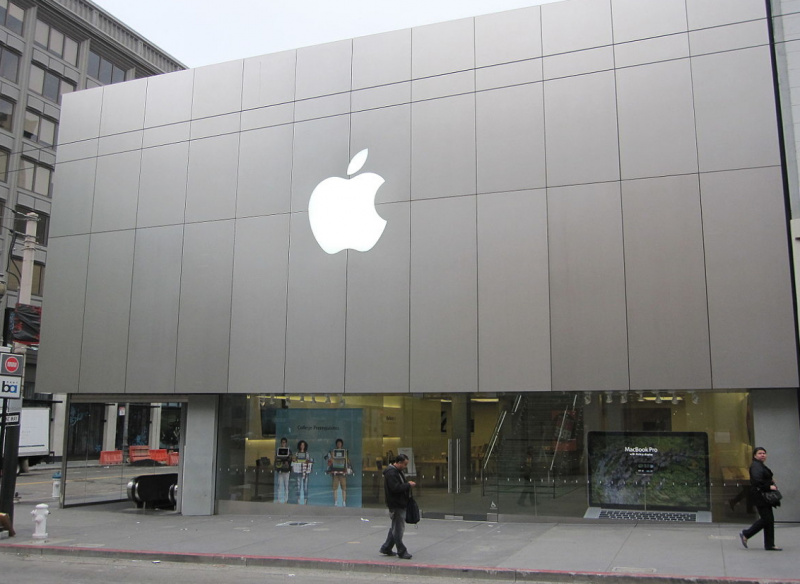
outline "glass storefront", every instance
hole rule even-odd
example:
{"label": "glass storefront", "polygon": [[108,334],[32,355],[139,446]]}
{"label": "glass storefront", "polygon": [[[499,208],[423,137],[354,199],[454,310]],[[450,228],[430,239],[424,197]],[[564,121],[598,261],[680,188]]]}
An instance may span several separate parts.
{"label": "glass storefront", "polygon": [[[426,517],[489,520],[525,520],[566,517],[583,518],[591,505],[644,508],[669,508],[710,511],[714,521],[741,521],[746,515],[746,501],[733,502],[746,483],[753,436],[748,392],[562,392],[499,394],[333,395],[230,395],[221,397],[217,483],[217,501],[224,502],[224,512],[253,512],[253,503],[262,504],[265,513],[275,511],[276,504],[384,508],[381,470],[400,452],[410,456],[409,473],[418,484],[415,495]],[[627,469],[616,454],[618,449],[634,466]],[[280,450],[283,437],[288,450]]]}
{"label": "glass storefront", "polygon": [[65,505],[72,505],[123,500],[128,498],[127,485],[132,478],[143,475],[177,473],[180,459],[180,447],[182,403],[70,403],[69,408],[66,451],[62,481],[63,499]]}

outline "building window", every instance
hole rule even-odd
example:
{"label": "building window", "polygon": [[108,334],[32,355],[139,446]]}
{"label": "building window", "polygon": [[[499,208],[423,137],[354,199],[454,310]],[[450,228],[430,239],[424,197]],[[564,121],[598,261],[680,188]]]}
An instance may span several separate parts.
{"label": "building window", "polygon": [[[14,275],[8,278],[7,285],[9,290],[14,291],[18,291],[21,277],[21,266],[22,260],[18,258],[14,258],[9,262],[8,273]],[[45,266],[39,263],[34,262],[31,295],[41,296],[42,294]]]}
{"label": "building window", "polygon": [[50,192],[50,188],[52,169],[28,158],[21,158],[18,176],[17,186],[44,196],[49,196]]}
{"label": "building window", "polygon": [[3,46],[0,46],[0,77],[16,83],[18,78],[18,72],[20,56],[16,53]]}
{"label": "building window", "polygon": [[25,118],[23,132],[23,137],[46,146],[53,146],[55,143],[57,125],[55,121],[45,117],[32,110],[25,111]]}
{"label": "building window", "polygon": [[0,24],[16,33],[21,35],[23,30],[24,14],[24,9],[14,3],[7,0],[0,0]]}
{"label": "building window", "polygon": [[125,80],[125,69],[112,63],[112,62],[92,51],[89,51],[89,60],[87,74],[91,77],[96,80],[102,85],[106,85],[121,82]]}
{"label": "building window", "polygon": [[[26,214],[32,212],[28,207],[17,206],[14,216],[14,230],[18,235],[18,240],[25,235],[27,223]],[[36,242],[41,245],[46,245],[49,226],[49,216],[37,211],[38,219],[36,226]]]}
{"label": "building window", "polygon": [[61,95],[71,92],[75,90],[75,85],[71,82],[61,78],[61,77],[34,64],[30,68],[29,89],[32,91],[55,102],[59,102]]}
{"label": "building window", "polygon": [[41,20],[36,20],[35,44],[43,48],[74,66],[77,64],[78,48],[78,42]]}
{"label": "building window", "polygon": [[0,128],[11,132],[13,129],[14,102],[4,97],[0,97]]}
{"label": "building window", "polygon": [[0,181],[7,182],[8,174],[8,164],[10,153],[9,151],[0,148]]}

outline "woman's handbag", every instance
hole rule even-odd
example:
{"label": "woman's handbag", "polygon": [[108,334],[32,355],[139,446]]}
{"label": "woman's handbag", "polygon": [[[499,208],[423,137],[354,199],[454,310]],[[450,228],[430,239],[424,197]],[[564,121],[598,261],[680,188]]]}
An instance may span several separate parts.
{"label": "woman's handbag", "polygon": [[420,519],[420,510],[418,505],[415,499],[410,495],[406,508],[405,521],[409,524],[415,524],[419,523]]}
{"label": "woman's handbag", "polygon": [[782,498],[782,494],[777,490],[772,490],[761,493],[766,503],[773,507],[779,506]]}

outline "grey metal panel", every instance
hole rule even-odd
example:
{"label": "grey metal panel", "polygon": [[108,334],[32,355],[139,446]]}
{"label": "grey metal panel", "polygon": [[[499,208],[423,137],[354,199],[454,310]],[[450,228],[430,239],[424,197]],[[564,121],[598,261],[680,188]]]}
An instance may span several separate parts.
{"label": "grey metal panel", "polygon": [[81,348],[80,393],[125,393],[126,361],[130,315],[132,274],[134,242],[134,230],[105,233],[95,233],[91,237],[86,285],[86,307]]}
{"label": "grey metal panel", "polygon": [[776,165],[780,163],[775,103],[769,47],[760,47],[692,58],[692,67],[700,172],[708,171]]}
{"label": "grey metal panel", "polygon": [[236,220],[231,321],[229,393],[282,393],[284,388],[284,376],[286,329],[286,308],[288,276],[289,214]]}
{"label": "grey metal panel", "polygon": [[231,218],[235,217],[237,168],[238,164],[239,134],[232,134],[192,141],[190,144],[185,218],[187,222],[213,220]]}
{"label": "grey metal panel", "polygon": [[663,36],[685,31],[687,27],[685,0],[660,0],[656,2],[643,2],[639,0],[611,0],[612,10],[614,39],[615,43],[626,43],[630,41]]}
{"label": "grey metal panel", "polygon": [[769,168],[701,174],[700,179],[707,272],[713,382],[715,388],[797,387],[796,345],[784,202],[780,167]]}
{"label": "grey metal panel", "polygon": [[294,100],[296,59],[296,51],[293,50],[246,59],[244,63],[242,109],[248,109],[289,102]]}
{"label": "grey metal panel", "polygon": [[285,125],[240,133],[240,139],[237,194],[236,199],[236,216],[241,217],[289,212],[291,199],[291,185],[293,129],[291,125]]}
{"label": "grey metal panel", "polygon": [[528,84],[504,89],[481,92],[476,95],[477,125],[477,185],[480,193],[545,187],[544,117],[543,112],[543,84]]}
{"label": "grey metal panel", "polygon": [[142,149],[143,137],[143,131],[134,131],[113,135],[100,137],[98,141],[98,149],[97,154],[101,156]]}
{"label": "grey metal panel", "polygon": [[353,39],[353,54],[352,63],[353,89],[359,89],[389,84],[411,79],[411,29],[382,33]]}
{"label": "grey metal panel", "polygon": [[294,142],[292,172],[292,211],[307,211],[309,197],[319,182],[332,176],[345,177],[350,155],[349,147],[350,115],[345,115],[295,124],[294,129],[295,135]]}
{"label": "grey metal panel", "polygon": [[196,119],[191,121],[190,139],[194,140],[226,134],[240,131],[240,127],[241,111],[228,114],[223,114],[207,118]]}
{"label": "grey metal panel", "polygon": [[189,141],[191,132],[191,123],[187,121],[164,126],[159,126],[145,129],[143,133],[142,147],[147,148],[180,142]]}
{"label": "grey metal panel", "polygon": [[541,42],[541,16],[540,7],[534,6],[515,10],[507,11],[475,18],[475,63],[476,67],[482,67],[540,57],[542,53]]}
{"label": "grey metal panel", "polygon": [[54,186],[53,209],[50,225],[50,237],[89,233],[91,228],[92,210],[97,158],[92,158],[71,162],[59,163],[54,174]]}
{"label": "grey metal panel", "polygon": [[85,304],[86,286],[90,236],[88,234],[68,237],[51,237],[48,243],[48,256],[47,275],[44,286],[45,306],[42,317],[41,340],[36,378],[37,391],[49,393],[61,393],[74,392],[78,390]]}
{"label": "grey metal panel", "polygon": [[[96,138],[77,142],[66,143],[59,146],[58,151],[57,159],[59,163],[66,162],[75,161],[86,158],[96,157],[98,153],[98,149],[99,139]],[[13,147],[13,138],[11,143],[8,147],[9,149]]]}
{"label": "grey metal panel", "polygon": [[[411,275],[410,300],[411,330],[410,387],[412,392],[473,392],[478,390],[478,361],[476,196],[461,197],[411,202]],[[445,237],[442,230],[443,225],[447,226]]]}
{"label": "grey metal panel", "polygon": [[531,59],[502,65],[498,65],[477,69],[475,73],[475,84],[478,91],[489,89],[540,81],[543,79],[542,67],[542,59]]}
{"label": "grey metal panel", "polygon": [[92,232],[134,228],[136,224],[136,218],[138,195],[141,151],[136,151],[100,157],[97,160],[97,171],[92,218]]}
{"label": "grey metal panel", "polygon": [[508,391],[549,390],[551,386],[549,284],[548,264],[547,205],[545,189],[478,196],[477,220],[478,240],[479,387],[479,391]]}
{"label": "grey metal panel", "polygon": [[406,82],[396,83],[373,88],[359,90],[351,93],[351,111],[358,111],[408,103],[411,99],[411,82]]}
{"label": "grey metal panel", "polygon": [[291,124],[294,119],[294,102],[287,104],[282,104],[243,111],[241,113],[241,130],[243,131],[284,124]]}
{"label": "grey metal panel", "polygon": [[619,183],[600,184],[548,189],[552,369],[554,390],[628,390],[628,353],[626,325],[625,287],[620,190]]}
{"label": "grey metal panel", "polygon": [[568,2],[559,2],[541,5],[543,55],[549,55],[608,45],[612,45],[611,0],[572,0]]}
{"label": "grey metal panel", "polygon": [[475,65],[474,30],[474,19],[470,18],[457,20],[418,27],[412,29],[412,75],[414,79],[473,69]]}
{"label": "grey metal panel", "polygon": [[301,121],[349,113],[350,109],[350,94],[347,92],[337,94],[308,99],[295,102],[295,121]]}
{"label": "grey metal panel", "polygon": [[176,351],[178,336],[178,324],[183,236],[183,225],[169,226],[137,230],[134,248],[133,279],[127,363],[126,390],[130,393],[173,393],[175,389]]}
{"label": "grey metal panel", "polygon": [[185,225],[184,235],[177,348],[176,393],[227,393],[229,368],[228,350],[230,334],[234,236],[234,220],[227,220]]}
{"label": "grey metal panel", "polygon": [[289,271],[285,387],[286,393],[342,393],[344,386],[346,280],[346,252],[330,255],[320,248],[313,236],[309,225],[307,212],[298,212],[291,215],[291,240],[289,252]]}
{"label": "grey metal panel", "polygon": [[410,179],[411,175],[410,160],[411,109],[409,105],[403,105],[353,114],[351,129],[351,152],[355,154],[365,148],[369,149],[369,155],[363,172],[374,172],[383,177],[385,182],[378,191],[376,198],[377,203],[400,201],[407,201],[410,197]]}
{"label": "grey metal panel", "polygon": [[706,28],[761,18],[765,18],[765,3],[749,0],[686,0],[689,27],[693,29]]}
{"label": "grey metal panel", "polygon": [[195,74],[192,104],[192,119],[241,111],[242,105],[243,69],[243,60],[229,62],[201,67],[194,70]]}
{"label": "grey metal panel", "polygon": [[619,180],[619,165],[617,131],[616,94],[614,71],[593,74],[545,82],[545,127],[549,129],[546,136],[547,178],[549,186]]}
{"label": "grey metal panel", "polygon": [[431,99],[474,92],[475,88],[475,70],[466,71],[419,79],[412,81],[412,100],[418,101]]}
{"label": "grey metal panel", "polygon": [[189,156],[189,142],[181,142],[142,150],[141,167],[139,186],[139,200],[137,212],[137,227],[148,227],[183,223],[186,201],[187,175]]}
{"label": "grey metal panel", "polygon": [[58,136],[58,145],[95,138],[99,136],[103,94],[103,88],[95,88],[72,94],[67,94],[62,97],[61,113]]}
{"label": "grey metal panel", "polygon": [[614,53],[612,45],[544,57],[543,62],[543,79],[551,79],[601,71],[614,70]]}
{"label": "grey metal panel", "polygon": [[663,389],[698,389],[711,387],[711,368],[701,212],[698,176],[691,175],[622,182],[622,191],[626,287],[628,323],[630,382],[632,389],[654,390]]}
{"label": "grey metal panel", "polygon": [[352,40],[344,40],[300,49],[297,52],[296,87],[296,100],[349,91],[351,88]]}
{"label": "grey metal panel", "polygon": [[769,38],[768,24],[765,19],[743,23],[689,32],[689,38],[692,55],[698,55],[769,44]]}
{"label": "grey metal panel", "polygon": [[475,112],[475,97],[471,94],[416,103],[412,104],[412,199],[420,199],[476,193]]}
{"label": "grey metal panel", "polygon": [[617,94],[621,175],[623,179],[660,176],[689,173],[696,173],[698,169],[692,91],[692,74],[689,59],[680,60],[621,69],[617,71]]}
{"label": "grey metal panel", "polygon": [[410,210],[407,202],[377,205],[378,214],[388,222],[383,235],[374,248],[367,253],[348,251],[347,283],[345,391],[349,393],[400,393],[409,391],[409,271],[410,249]]}
{"label": "grey metal panel", "polygon": [[100,128],[100,135],[103,136],[142,129],[144,125],[145,111],[145,101],[147,89],[147,79],[140,79],[123,84],[117,84],[109,85],[104,88]]}
{"label": "grey metal panel", "polygon": [[614,45],[614,54],[615,64],[618,70],[630,66],[684,58],[689,56],[689,45],[688,34],[684,33]]}
{"label": "grey metal panel", "polygon": [[192,104],[195,70],[191,69],[168,74],[153,76],[148,78],[145,119],[145,128],[152,128],[158,126],[188,121],[192,118]]}

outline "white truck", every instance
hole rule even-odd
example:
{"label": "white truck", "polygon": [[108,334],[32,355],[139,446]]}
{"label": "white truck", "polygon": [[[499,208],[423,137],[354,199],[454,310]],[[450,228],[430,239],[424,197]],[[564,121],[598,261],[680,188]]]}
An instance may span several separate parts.
{"label": "white truck", "polygon": [[20,420],[19,461],[19,472],[27,472],[29,466],[37,464],[50,455],[50,409],[45,407],[23,407]]}

